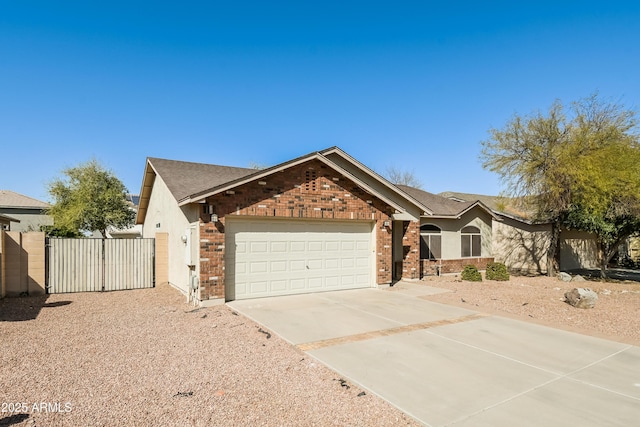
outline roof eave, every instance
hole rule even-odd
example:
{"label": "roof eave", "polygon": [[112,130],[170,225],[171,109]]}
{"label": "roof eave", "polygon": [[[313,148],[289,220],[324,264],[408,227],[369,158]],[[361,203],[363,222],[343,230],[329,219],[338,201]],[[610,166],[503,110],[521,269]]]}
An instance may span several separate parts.
{"label": "roof eave", "polygon": [[[359,187],[368,193],[373,194],[378,198],[400,212],[406,211],[401,206],[381,195],[377,194],[377,192],[345,169],[328,159],[318,151],[289,161],[275,166],[235,180],[202,192],[191,195],[178,201],[178,205],[182,206],[193,203],[198,203],[207,198],[223,192],[231,190],[239,186],[268,176],[273,174],[312,160],[317,160],[326,164],[354,182]],[[358,163],[356,166],[361,167]]]}
{"label": "roof eave", "polygon": [[144,222],[146,215],[153,186],[157,173],[149,158],[147,158],[145,168],[144,176],[142,181],[139,199],[138,210],[136,216],[136,224],[144,224]]}
{"label": "roof eave", "polygon": [[323,155],[332,153],[336,153],[356,165],[362,170],[394,192],[399,192],[406,199],[410,201],[421,210],[429,214],[433,213],[428,207],[420,202],[412,196],[401,189],[374,171],[351,156],[339,148],[335,146],[319,152]]}

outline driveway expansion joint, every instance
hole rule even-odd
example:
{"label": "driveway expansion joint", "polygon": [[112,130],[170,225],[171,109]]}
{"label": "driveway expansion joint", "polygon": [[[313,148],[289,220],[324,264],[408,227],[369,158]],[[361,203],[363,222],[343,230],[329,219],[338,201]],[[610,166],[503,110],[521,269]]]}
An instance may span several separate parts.
{"label": "driveway expansion joint", "polygon": [[475,313],[466,316],[414,324],[405,325],[397,327],[340,337],[306,343],[298,344],[296,347],[303,351],[310,351],[333,346],[355,342],[363,341],[403,333],[459,323],[480,319],[490,315],[482,313]]}

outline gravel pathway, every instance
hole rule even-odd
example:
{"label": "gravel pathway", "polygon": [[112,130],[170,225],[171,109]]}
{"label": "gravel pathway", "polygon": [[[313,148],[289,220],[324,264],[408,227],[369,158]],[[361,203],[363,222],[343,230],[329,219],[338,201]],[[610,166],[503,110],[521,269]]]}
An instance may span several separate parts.
{"label": "gravel pathway", "polygon": [[183,296],[166,284],[153,289],[104,293],[59,294],[40,298],[33,297],[0,300],[0,334],[2,345],[0,353],[0,425],[37,426],[373,426],[415,426],[419,424],[378,397],[365,393],[307,355],[225,306],[197,309],[184,303]]}

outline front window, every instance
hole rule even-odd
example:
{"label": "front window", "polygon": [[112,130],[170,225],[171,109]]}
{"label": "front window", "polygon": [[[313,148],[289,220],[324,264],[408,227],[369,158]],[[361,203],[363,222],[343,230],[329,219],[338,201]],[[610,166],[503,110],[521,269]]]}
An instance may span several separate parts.
{"label": "front window", "polygon": [[421,253],[421,259],[428,259],[433,260],[441,258],[441,229],[435,225],[427,224],[421,226],[420,230],[421,242],[420,255]]}
{"label": "front window", "polygon": [[461,257],[481,257],[481,237],[480,230],[476,227],[470,226],[466,226],[461,231]]}

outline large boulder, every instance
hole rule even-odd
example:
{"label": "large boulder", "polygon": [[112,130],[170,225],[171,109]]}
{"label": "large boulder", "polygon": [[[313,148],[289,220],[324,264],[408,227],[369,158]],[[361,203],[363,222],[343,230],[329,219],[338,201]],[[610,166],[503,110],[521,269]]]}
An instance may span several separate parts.
{"label": "large boulder", "polygon": [[572,278],[573,277],[569,274],[564,272],[560,272],[558,275],[558,279],[565,282],[570,282]]}
{"label": "large boulder", "polygon": [[565,298],[566,302],[573,306],[577,308],[593,308],[596,303],[598,298],[597,293],[592,290],[588,288],[575,288],[565,293]]}
{"label": "large boulder", "polygon": [[587,281],[584,277],[580,275],[576,275],[570,280],[573,282],[583,282]]}

